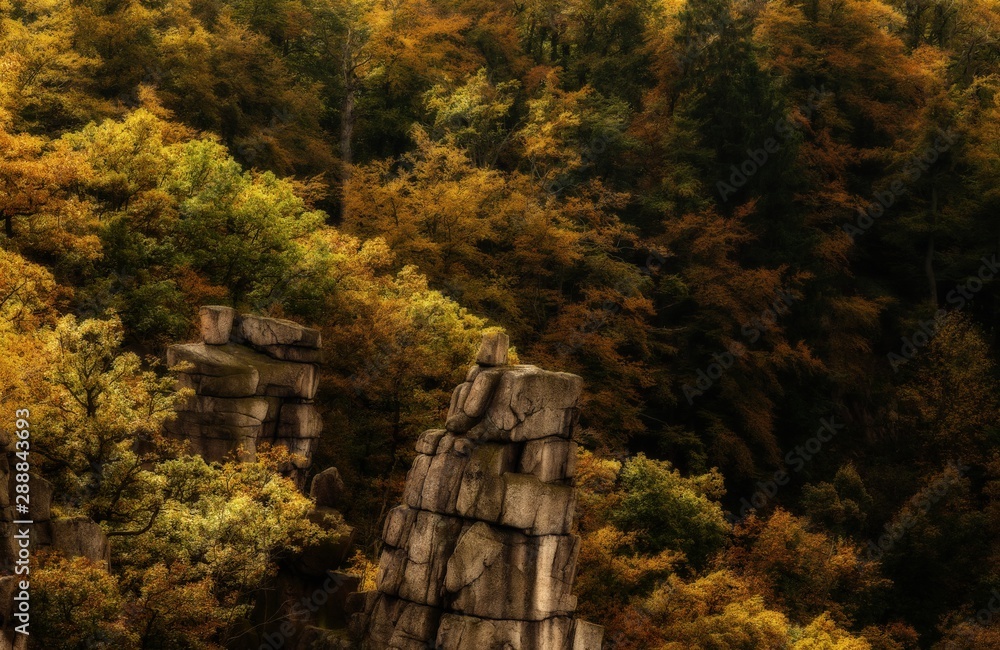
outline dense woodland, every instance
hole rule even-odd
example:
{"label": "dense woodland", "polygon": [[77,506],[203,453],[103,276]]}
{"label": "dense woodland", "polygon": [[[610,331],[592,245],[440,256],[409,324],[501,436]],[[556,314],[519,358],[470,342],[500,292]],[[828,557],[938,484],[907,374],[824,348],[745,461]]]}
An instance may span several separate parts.
{"label": "dense woodland", "polygon": [[343,516],[357,531],[359,571],[377,562],[380,521],[398,499],[418,433],[439,423],[485,328],[505,329],[520,360],[585,378],[580,467],[581,614],[607,626],[607,647],[622,649],[823,649],[1000,648],[1000,377],[996,368],[1000,322],[1000,2],[993,0],[205,0],[0,0],[0,419],[6,432],[18,408],[32,407],[35,462],[56,485],[59,512],[86,514],[102,525],[112,540],[112,573],[78,559],[40,557],[34,580],[38,648],[224,648],[282,555],[321,534],[302,519],[310,501],[276,473],[278,452],[248,464],[209,465],[159,434],[181,394],[161,361],[165,344],[194,338],[198,305],[228,304],[321,327],[326,355],[320,399],[326,426],[316,466],[338,466],[353,497]]}

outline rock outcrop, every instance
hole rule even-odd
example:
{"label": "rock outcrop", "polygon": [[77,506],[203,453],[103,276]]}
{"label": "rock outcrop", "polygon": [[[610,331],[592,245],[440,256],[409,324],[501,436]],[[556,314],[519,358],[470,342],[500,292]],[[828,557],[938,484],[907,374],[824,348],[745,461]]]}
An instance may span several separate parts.
{"label": "rock outcrop", "polygon": [[14,616],[23,616],[23,600],[15,600],[15,595],[21,591],[20,583],[31,576],[19,571],[42,550],[58,552],[67,558],[84,557],[106,568],[110,562],[110,543],[100,525],[85,516],[56,516],[52,509],[54,486],[42,477],[31,473],[28,480],[30,498],[27,512],[19,512],[16,507],[24,502],[24,498],[18,499],[16,472],[18,460],[13,450],[0,455],[0,567],[4,568],[0,580],[0,650],[27,650],[29,636],[15,632],[15,627],[25,621]]}
{"label": "rock outcrop", "polygon": [[[168,365],[176,370],[182,386],[193,389],[195,395],[179,407],[176,419],[166,425],[166,433],[190,443],[190,450],[209,461],[252,460],[262,442],[285,447],[296,456],[285,470],[302,490],[322,429],[322,420],[313,401],[318,388],[318,365],[322,358],[320,331],[286,320],[241,314],[229,307],[209,306],[200,308],[201,342],[169,346],[167,353]],[[343,630],[346,626],[344,600],[357,588],[357,578],[336,571],[344,562],[351,548],[353,530],[345,525],[337,509],[344,505],[345,487],[336,468],[330,467],[314,476],[310,492],[316,505],[306,516],[310,522],[337,535],[309,545],[284,558],[267,586],[258,592],[254,608],[231,644],[233,650],[254,650],[265,646],[302,650],[324,643],[329,647],[347,648]]]}
{"label": "rock outcrop", "polygon": [[[0,492],[0,566],[12,569],[17,566],[18,560],[24,557],[18,535],[21,531],[30,530],[31,552],[32,556],[42,549],[57,551],[68,557],[83,557],[108,566],[110,558],[110,545],[107,537],[99,525],[85,516],[53,516],[51,505],[54,494],[53,485],[43,478],[34,474],[29,475],[30,504],[27,513],[19,513],[15,510],[16,490],[17,485],[12,467],[17,462],[12,453],[8,456],[0,456],[0,481],[7,487]],[[17,524],[19,522],[30,521],[30,524]]]}
{"label": "rock outcrop", "polygon": [[571,374],[545,371],[533,366],[506,366],[508,340],[506,335],[486,335],[475,365],[454,392],[445,428],[424,432],[415,446],[418,454],[408,475],[402,504],[390,512],[385,524],[377,590],[356,595],[353,626],[364,650],[600,650],[604,628],[573,618],[577,599],[572,593],[580,540],[570,532],[575,508],[576,445],[573,438],[583,380]]}
{"label": "rock outcrop", "polygon": [[196,392],[178,411],[177,418],[167,425],[167,434],[189,441],[192,451],[211,461],[222,461],[234,457],[245,461],[254,458],[258,444],[265,442],[284,446],[295,456],[287,472],[302,486],[322,429],[322,421],[313,403],[318,386],[318,364],[321,359],[321,340],[319,331],[286,320],[239,314],[229,307],[209,306],[200,309],[201,342],[169,346],[167,353],[168,366],[177,367],[182,385]]}

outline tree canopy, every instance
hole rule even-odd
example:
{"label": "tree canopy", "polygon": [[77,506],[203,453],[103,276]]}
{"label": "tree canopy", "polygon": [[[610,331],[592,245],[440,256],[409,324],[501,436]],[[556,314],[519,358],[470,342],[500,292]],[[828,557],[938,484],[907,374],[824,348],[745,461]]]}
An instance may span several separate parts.
{"label": "tree canopy", "polygon": [[257,590],[287,553],[320,533],[300,523],[310,501],[280,476],[278,451],[249,464],[207,464],[159,435],[184,393],[159,361],[167,344],[194,337],[197,307],[211,303],[294,320],[323,330],[320,406],[325,422],[316,465],[337,465],[352,497],[344,512],[365,562],[373,562],[384,515],[399,498],[419,432],[440,422],[484,331],[506,331],[518,361],[578,374],[586,380],[580,423],[581,611],[606,626],[614,648],[975,648],[995,646],[1000,617],[978,617],[1000,586],[998,389],[1000,146],[1000,6],[993,0],[197,0],[0,0],[0,420],[27,406],[39,413],[36,450],[61,512],[92,517],[112,539],[112,571],[57,554],[39,559],[40,636],[49,647],[194,648],[225,647]]}

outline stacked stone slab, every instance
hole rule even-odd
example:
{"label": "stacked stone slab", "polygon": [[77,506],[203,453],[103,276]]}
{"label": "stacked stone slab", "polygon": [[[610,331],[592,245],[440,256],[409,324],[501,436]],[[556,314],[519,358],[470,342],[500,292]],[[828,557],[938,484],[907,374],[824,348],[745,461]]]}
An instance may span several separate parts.
{"label": "stacked stone slab", "polygon": [[318,386],[318,364],[322,357],[320,332],[287,320],[239,314],[230,307],[208,306],[200,309],[202,342],[169,346],[167,353],[168,364],[178,370],[182,386],[192,388],[195,394],[179,409],[176,419],[167,425],[167,433],[190,442],[191,450],[210,461],[224,461],[232,458],[252,460],[261,442],[283,445],[296,456],[288,470],[299,483],[303,481],[322,429],[322,421],[313,402]]}
{"label": "stacked stone slab", "polygon": [[359,595],[354,625],[364,650],[600,650],[604,628],[573,618],[577,599],[572,594],[580,540],[570,532],[575,509],[576,442],[572,441],[582,380],[570,374],[545,371],[533,366],[506,366],[507,336],[496,333],[485,337],[476,363],[453,395],[445,428],[424,432],[415,446],[418,454],[408,475],[402,505],[391,511],[385,524],[377,590]]}

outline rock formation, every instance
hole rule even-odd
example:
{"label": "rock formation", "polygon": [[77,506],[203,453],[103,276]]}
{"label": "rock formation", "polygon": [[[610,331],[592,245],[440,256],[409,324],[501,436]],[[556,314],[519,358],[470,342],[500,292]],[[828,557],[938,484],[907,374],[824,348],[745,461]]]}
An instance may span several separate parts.
{"label": "rock formation", "polygon": [[[108,539],[99,525],[89,518],[82,516],[58,517],[52,515],[51,506],[54,490],[52,484],[43,478],[32,473],[29,477],[30,506],[27,513],[17,514],[14,506],[16,481],[10,466],[16,462],[11,451],[10,456],[0,456],[0,479],[7,487],[0,491],[0,565],[10,569],[15,566],[20,553],[20,547],[15,536],[19,530],[30,529],[32,555],[41,549],[49,549],[60,552],[67,557],[83,556],[95,562],[102,562],[107,565],[110,558],[110,547]],[[32,521],[29,525],[14,524],[15,521]]]}
{"label": "rock formation", "polygon": [[[182,386],[193,389],[195,394],[179,408],[176,419],[166,425],[167,434],[190,442],[190,450],[209,461],[252,460],[260,443],[281,444],[298,457],[285,469],[302,489],[322,430],[322,421],[313,401],[318,388],[318,364],[321,360],[321,339],[319,331],[286,320],[241,314],[229,307],[209,306],[200,308],[201,342],[169,346],[167,353],[168,365],[177,371]],[[345,486],[336,468],[330,467],[314,476],[310,493],[316,505],[306,518],[323,529],[343,531],[332,539],[310,545],[284,559],[267,587],[258,592],[254,608],[232,645],[235,650],[255,650],[262,647],[308,648],[325,639],[328,647],[346,647],[334,628],[345,626],[343,602],[347,594],[356,590],[357,578],[335,571],[348,557],[354,530],[344,527],[338,508],[343,505]]]}
{"label": "rock formation", "polygon": [[[18,461],[11,449],[7,454],[0,454],[0,487],[0,507],[0,566],[7,572],[12,572],[29,557],[36,557],[40,550],[56,551],[69,558],[82,556],[107,568],[110,560],[110,543],[99,524],[84,516],[55,516],[52,511],[53,485],[42,477],[34,474],[29,475],[30,508],[27,513],[18,513],[15,508],[17,483],[14,470]],[[26,575],[9,573],[0,577],[0,650],[25,650],[29,636],[14,633],[14,628],[18,623],[14,616],[16,608],[15,594],[20,591],[19,585]],[[21,545],[25,530],[29,534],[30,545],[27,549]],[[26,521],[33,523],[13,523]]]}
{"label": "rock formation", "polygon": [[506,366],[508,339],[503,334],[486,335],[476,363],[454,392],[445,428],[424,432],[416,445],[418,454],[405,482],[404,503],[391,511],[385,524],[377,590],[356,596],[353,625],[364,650],[600,650],[603,634],[601,627],[573,618],[577,599],[572,593],[580,539],[570,532],[575,508],[576,443],[572,440],[583,380],[570,374],[545,371],[533,366]]}
{"label": "rock formation", "polygon": [[322,429],[322,422],[313,402],[318,386],[317,364],[321,359],[319,331],[286,320],[239,314],[229,307],[209,306],[200,309],[202,342],[169,346],[167,353],[168,365],[178,369],[182,385],[194,389],[195,395],[179,409],[177,418],[167,426],[168,434],[189,441],[192,451],[211,461],[223,461],[231,457],[247,460],[255,456],[257,445],[263,442],[282,445],[297,456],[287,470],[301,487]]}

